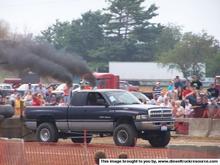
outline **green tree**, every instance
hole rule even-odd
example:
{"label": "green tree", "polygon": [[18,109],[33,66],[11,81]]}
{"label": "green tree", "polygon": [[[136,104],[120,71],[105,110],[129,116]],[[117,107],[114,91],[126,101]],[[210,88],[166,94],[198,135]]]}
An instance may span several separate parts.
{"label": "green tree", "polygon": [[154,4],[147,9],[144,7],[142,7],[144,0],[107,0],[109,6],[107,9],[108,22],[105,28],[106,40],[108,46],[105,50],[105,54],[111,57],[115,60],[124,61],[149,61],[154,59],[155,55],[155,47],[156,39],[162,27],[158,24],[149,23],[153,17],[157,16],[156,12],[157,8]]}
{"label": "green tree", "polygon": [[210,58],[209,57],[206,61],[207,74],[205,74],[209,77],[213,77],[217,75],[220,75],[220,50],[214,57]]}
{"label": "green tree", "polygon": [[37,40],[42,41],[46,41],[50,43],[58,49],[66,48],[65,47],[66,43],[67,44],[69,32],[71,31],[71,24],[68,22],[61,22],[58,20],[56,20],[56,23],[50,26],[45,30],[41,32],[41,36],[37,36],[36,39]]}
{"label": "green tree", "polygon": [[104,15],[102,15],[100,11],[97,11],[93,12],[89,11],[89,12],[84,13],[80,19],[73,20],[72,22],[62,22],[58,21],[47,29],[41,33],[42,35],[37,39],[43,41],[41,40],[47,41],[53,44],[56,48],[61,49],[65,49],[65,50],[70,52],[74,52],[80,55],[86,59],[87,61],[91,61],[94,57],[92,53],[94,50],[103,45],[104,41],[104,33],[103,26],[106,19]]}
{"label": "green tree", "polygon": [[180,26],[174,25],[172,24],[167,25],[169,26],[164,26],[163,29],[162,29],[160,34],[157,39],[157,43],[156,47],[157,51],[157,55],[158,57],[161,53],[169,51],[170,49],[174,49],[175,45],[179,42],[182,36],[182,32],[181,34],[182,28]]}
{"label": "green tree", "polygon": [[171,68],[175,68],[181,71],[186,79],[193,75],[201,76],[202,72],[201,72],[207,59],[212,58],[214,57],[218,50],[219,46],[215,39],[211,36],[210,37],[207,33],[197,34],[189,33],[185,33],[181,39],[175,46],[174,48],[169,50],[170,51],[165,52],[160,55],[159,60],[161,62],[165,65],[167,65]]}

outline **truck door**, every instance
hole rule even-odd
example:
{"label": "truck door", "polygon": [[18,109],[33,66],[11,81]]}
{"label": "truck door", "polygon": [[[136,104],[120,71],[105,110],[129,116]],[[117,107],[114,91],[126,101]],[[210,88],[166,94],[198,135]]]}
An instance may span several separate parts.
{"label": "truck door", "polygon": [[107,102],[104,98],[101,93],[97,92],[93,92],[93,91],[89,92],[83,91],[85,92],[75,92],[72,97],[71,106],[69,106],[68,115],[68,122],[69,130],[72,131],[82,131],[86,129],[89,131],[101,131],[112,130],[113,128],[113,121],[109,114],[110,112],[109,108],[110,107],[106,106]]}
{"label": "truck door", "polygon": [[107,102],[104,98],[101,93],[97,92],[89,92],[87,98],[86,107],[85,105],[84,113],[84,117],[85,121],[84,125],[84,129],[86,129],[90,131],[103,131],[112,130],[113,128],[113,121],[110,115],[108,115],[110,110],[109,109],[108,105],[107,107]]}
{"label": "truck door", "polygon": [[72,131],[83,131],[84,129],[84,114],[86,109],[85,109],[87,94],[88,96],[88,92],[75,92],[72,94],[71,103],[68,110],[68,114],[67,114],[69,130]]}

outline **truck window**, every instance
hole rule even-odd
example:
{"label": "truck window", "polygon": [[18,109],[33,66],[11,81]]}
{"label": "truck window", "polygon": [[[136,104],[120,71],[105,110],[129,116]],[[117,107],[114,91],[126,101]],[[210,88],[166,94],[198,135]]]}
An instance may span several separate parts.
{"label": "truck window", "polygon": [[96,92],[92,92],[88,94],[87,101],[87,105],[95,105],[99,106],[107,104],[106,103],[106,102],[103,96],[99,93]]}
{"label": "truck window", "polygon": [[82,106],[86,105],[86,100],[88,93],[86,92],[76,92],[72,93],[71,101],[71,105],[76,106]]}

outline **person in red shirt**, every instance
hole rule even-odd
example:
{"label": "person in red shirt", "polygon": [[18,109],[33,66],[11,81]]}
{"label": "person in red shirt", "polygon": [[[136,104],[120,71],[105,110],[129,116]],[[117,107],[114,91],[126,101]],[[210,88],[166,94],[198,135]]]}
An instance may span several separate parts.
{"label": "person in red shirt", "polygon": [[33,95],[32,102],[32,106],[41,106],[42,104],[42,99],[41,101],[40,96],[39,98],[37,93]]}
{"label": "person in red shirt", "polygon": [[193,95],[194,93],[193,89],[192,91],[189,86],[185,86],[183,89],[182,93],[182,97],[183,99],[188,97],[189,96]]}

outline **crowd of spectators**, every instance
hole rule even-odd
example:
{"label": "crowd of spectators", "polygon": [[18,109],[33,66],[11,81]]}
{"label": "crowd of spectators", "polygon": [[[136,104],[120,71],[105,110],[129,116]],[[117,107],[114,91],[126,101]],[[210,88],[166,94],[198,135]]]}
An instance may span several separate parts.
{"label": "crowd of spectators", "polygon": [[54,93],[53,94],[54,88],[52,87],[47,88],[42,84],[38,84],[38,85],[34,87],[32,84],[28,84],[28,86],[26,90],[22,92],[16,90],[16,89],[11,93],[8,95],[4,96],[0,95],[0,104],[10,104],[14,107],[16,116],[22,116],[22,110],[23,110],[25,106],[64,106],[68,104],[70,100],[69,98],[71,93],[71,86],[70,84],[66,84],[64,88],[63,93],[58,95]]}
{"label": "crowd of spectators", "polygon": [[187,80],[185,81],[181,81],[178,75],[177,77],[176,75],[175,79],[170,81],[169,84],[166,89],[164,89],[160,86],[160,82],[156,82],[155,86],[153,88],[153,98],[150,103],[152,104],[156,104],[162,106],[167,106],[172,108],[174,117],[179,118],[190,117],[194,117],[196,113],[201,113],[200,117],[205,118],[220,118],[220,99],[219,92],[216,88],[214,83],[210,84],[210,87],[207,89],[203,88],[203,84],[202,83],[197,77],[198,76],[193,76],[191,81]]}
{"label": "crowd of spectators", "polygon": [[[193,76],[191,81],[187,80],[183,81],[176,75],[175,79],[171,80],[166,88],[162,87],[161,86],[160,82],[156,82],[155,86],[153,88],[153,99],[147,104],[153,104],[167,107],[171,107],[173,111],[173,116],[177,118],[195,117],[196,113],[200,113],[200,117],[205,118],[220,118],[220,98],[218,88],[217,90],[213,82],[208,89],[203,88],[202,82],[195,76]],[[46,88],[43,84],[38,84],[37,86],[33,86],[29,83],[27,88],[22,94],[18,91],[14,90],[11,94],[4,97],[0,96],[0,104],[10,104],[14,107],[15,111],[15,115],[22,116],[22,110],[26,106],[64,106],[69,104],[72,88],[72,84],[65,84],[62,94],[58,95],[55,93],[53,93],[54,89],[53,87]]]}

